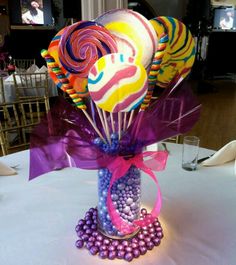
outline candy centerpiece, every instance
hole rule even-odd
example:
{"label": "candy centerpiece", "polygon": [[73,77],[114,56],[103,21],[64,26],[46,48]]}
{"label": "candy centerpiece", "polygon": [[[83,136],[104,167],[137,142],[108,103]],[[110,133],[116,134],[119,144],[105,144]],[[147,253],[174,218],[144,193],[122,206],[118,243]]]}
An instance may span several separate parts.
{"label": "candy centerpiece", "polygon": [[[47,50],[43,50],[41,54],[46,61],[51,78],[61,90],[69,95],[71,101],[67,102],[64,98],[59,98],[57,103],[50,112],[33,131],[31,138],[30,165],[30,180],[49,171],[69,167],[77,167],[90,170],[98,170],[98,208],[91,208],[75,227],[79,238],[76,243],[77,248],[86,247],[92,255],[99,254],[100,258],[133,260],[159,244],[163,233],[158,217],[162,206],[162,198],[157,178],[153,171],[157,172],[165,169],[168,155],[166,151],[144,151],[146,146],[189,131],[199,118],[200,106],[189,88],[182,82],[189,72],[193,62],[195,51],[192,36],[182,23],[173,18],[159,17],[149,21],[136,11],[118,9],[105,13],[93,21],[80,21],[59,31],[51,42]],[[156,188],[156,198],[150,213],[141,208],[141,175],[152,180]],[[166,89],[159,98],[153,100],[152,96],[156,89],[155,84],[161,84]],[[178,26],[179,30],[175,32],[173,22]]]}

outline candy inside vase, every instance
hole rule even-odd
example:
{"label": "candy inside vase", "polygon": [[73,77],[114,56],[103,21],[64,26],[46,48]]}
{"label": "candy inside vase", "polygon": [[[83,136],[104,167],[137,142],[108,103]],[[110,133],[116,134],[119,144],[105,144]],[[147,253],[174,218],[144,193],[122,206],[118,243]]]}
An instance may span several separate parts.
{"label": "candy inside vase", "polygon": [[[125,175],[118,179],[112,186],[110,192],[113,205],[116,209],[116,211],[123,220],[124,221],[131,225],[133,221],[139,219],[140,215],[141,184],[141,176],[140,171],[136,166],[131,166]],[[128,234],[123,232],[121,227],[117,227],[113,222],[112,217],[109,213],[107,206],[107,198],[109,190],[109,185],[112,177],[112,173],[106,168],[103,168],[98,171],[98,226],[100,231],[104,234],[109,237],[116,238],[127,238],[131,237],[138,232],[138,228],[133,232]]]}

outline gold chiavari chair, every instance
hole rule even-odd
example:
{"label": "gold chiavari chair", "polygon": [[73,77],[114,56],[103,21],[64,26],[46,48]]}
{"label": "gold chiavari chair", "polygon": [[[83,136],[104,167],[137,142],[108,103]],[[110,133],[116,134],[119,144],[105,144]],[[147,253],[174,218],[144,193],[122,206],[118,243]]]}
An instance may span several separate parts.
{"label": "gold chiavari chair", "polygon": [[35,64],[35,59],[14,59],[14,64],[16,67],[17,68],[23,70],[27,70],[31,65]]}
{"label": "gold chiavari chair", "polygon": [[20,119],[18,115],[19,114],[18,105],[15,103],[1,103],[0,106],[0,142],[3,156],[15,150],[15,152],[18,148],[25,147],[26,143],[23,142],[21,132],[21,128]]}
{"label": "gold chiavari chair", "polygon": [[24,73],[14,74],[14,81],[16,92],[16,97],[18,102],[18,106],[21,116],[21,125],[23,126],[22,130],[23,136],[25,142],[29,141],[29,136],[32,129],[35,125],[39,123],[42,117],[48,112],[50,108],[48,90],[49,83],[48,76],[48,72],[44,73]]}

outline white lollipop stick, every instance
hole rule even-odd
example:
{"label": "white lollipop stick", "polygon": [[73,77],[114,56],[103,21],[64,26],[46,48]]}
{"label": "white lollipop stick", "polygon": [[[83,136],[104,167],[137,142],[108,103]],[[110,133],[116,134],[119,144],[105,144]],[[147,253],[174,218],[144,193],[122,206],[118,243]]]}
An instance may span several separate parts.
{"label": "white lollipop stick", "polygon": [[109,129],[108,125],[107,120],[106,112],[103,110],[102,109],[103,116],[105,123],[105,125],[106,133],[109,144],[111,144],[111,141]]}

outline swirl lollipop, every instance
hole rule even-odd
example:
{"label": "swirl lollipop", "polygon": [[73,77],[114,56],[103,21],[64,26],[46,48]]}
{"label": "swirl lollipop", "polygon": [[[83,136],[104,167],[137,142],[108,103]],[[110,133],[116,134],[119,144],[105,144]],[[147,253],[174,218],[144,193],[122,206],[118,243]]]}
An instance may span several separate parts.
{"label": "swirl lollipop", "polygon": [[136,60],[141,62],[143,66],[147,69],[151,63],[153,56],[156,51],[158,41],[157,36],[151,24],[145,17],[138,13],[134,11],[127,9],[115,9],[117,10],[112,10],[105,13],[96,19],[96,23],[97,22],[105,26],[112,34],[114,36],[118,46],[119,53],[122,53],[128,56],[136,57]]}
{"label": "swirl lollipop", "polygon": [[104,110],[110,112],[126,112],[130,111],[134,109],[139,105],[140,105],[147,91],[147,75],[145,69],[139,62],[134,62],[134,57],[127,57],[119,53],[114,54],[109,54],[102,57],[96,62],[90,70],[88,78],[88,87],[91,97],[98,106]]}
{"label": "swirl lollipop", "polygon": [[157,76],[157,85],[165,88],[174,83],[175,85],[179,80],[185,78],[189,74],[195,59],[195,45],[194,40],[190,32],[184,24],[176,19],[172,17],[158,17],[150,20],[158,36],[160,33],[160,29],[161,25],[165,28],[168,34],[169,41],[165,50],[165,53],[161,63],[161,69]]}
{"label": "swirl lollipop", "polygon": [[114,39],[107,29],[105,29],[102,25],[98,25],[96,22],[88,21],[81,21],[65,28],[64,29],[60,38],[58,50],[58,54],[60,62],[62,69],[65,69],[68,78],[73,87],[81,97],[89,95],[86,87],[87,85],[87,81],[88,73],[93,64],[101,57],[107,54],[117,52],[117,47],[116,43]]}

